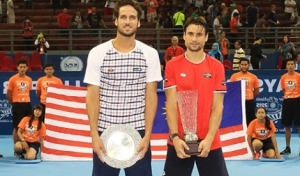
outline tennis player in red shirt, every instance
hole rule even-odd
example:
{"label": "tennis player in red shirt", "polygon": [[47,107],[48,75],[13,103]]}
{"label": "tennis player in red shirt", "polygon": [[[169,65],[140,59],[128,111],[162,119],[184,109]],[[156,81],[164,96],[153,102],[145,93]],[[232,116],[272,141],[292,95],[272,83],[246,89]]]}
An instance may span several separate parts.
{"label": "tennis player in red shirt", "polygon": [[[224,66],[217,60],[204,53],[203,48],[208,39],[208,27],[204,19],[199,18],[197,19],[192,19],[185,24],[183,36],[187,50],[185,54],[174,58],[167,63],[166,67],[165,76],[166,80],[164,85],[166,97],[166,108],[167,120],[170,133],[170,137],[168,144],[167,156],[164,168],[164,176],[191,176],[194,164],[196,163],[198,170],[200,176],[228,176],[228,174],[221,147],[220,137],[218,132],[222,117],[224,93],[226,92]],[[191,90],[198,90],[197,119],[197,135],[199,139],[198,151],[201,154],[192,156],[185,153],[183,149],[190,150],[182,139],[184,132],[177,104],[177,92],[182,91],[188,91]]]}

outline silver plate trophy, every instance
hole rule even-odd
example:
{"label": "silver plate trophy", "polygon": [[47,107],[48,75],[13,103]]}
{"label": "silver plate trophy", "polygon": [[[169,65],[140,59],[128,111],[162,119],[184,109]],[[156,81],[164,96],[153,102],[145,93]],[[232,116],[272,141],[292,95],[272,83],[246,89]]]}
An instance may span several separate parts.
{"label": "silver plate trophy", "polygon": [[117,124],[111,126],[104,130],[100,137],[103,140],[104,146],[107,152],[107,156],[102,154],[104,161],[105,162],[110,166],[116,168],[125,168],[129,167],[133,165],[139,160],[141,156],[141,152],[137,154],[136,155],[136,151],[139,146],[141,139],[141,137],[137,130],[133,127],[129,125],[123,124]]}
{"label": "silver plate trophy", "polygon": [[181,91],[177,92],[177,101],[182,124],[183,126],[184,134],[183,139],[189,147],[189,150],[184,150],[186,154],[191,155],[196,155],[200,154],[198,151],[199,139],[198,141],[197,130],[197,111],[198,91],[196,90],[193,90],[189,91]]}

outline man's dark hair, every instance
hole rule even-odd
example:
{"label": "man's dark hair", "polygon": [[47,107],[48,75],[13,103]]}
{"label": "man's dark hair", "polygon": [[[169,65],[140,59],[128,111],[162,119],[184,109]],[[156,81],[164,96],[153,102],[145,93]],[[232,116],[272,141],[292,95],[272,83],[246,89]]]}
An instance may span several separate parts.
{"label": "man's dark hair", "polygon": [[187,27],[193,24],[195,25],[202,26],[205,30],[205,35],[209,34],[208,33],[208,31],[209,29],[205,19],[203,17],[200,17],[196,18],[192,18],[185,23],[184,28],[184,33],[186,33],[186,29],[189,28]]}
{"label": "man's dark hair", "polygon": [[286,66],[287,64],[287,63],[292,61],[292,63],[293,61],[295,65],[296,60],[292,59],[287,59],[286,62]]}
{"label": "man's dark hair", "polygon": [[117,19],[119,16],[119,11],[121,7],[126,6],[128,5],[133,7],[137,12],[137,17],[139,21],[141,19],[142,11],[141,7],[140,6],[136,1],[132,0],[119,0],[118,2],[117,0],[116,6],[115,6],[113,14],[114,14],[114,18]]}
{"label": "man's dark hair", "polygon": [[245,61],[249,64],[250,64],[249,60],[246,58],[240,58],[239,64],[240,63],[241,65],[241,62]]}
{"label": "man's dark hair", "polygon": [[18,62],[18,66],[21,64],[26,64],[27,67],[28,65],[28,64],[27,60],[23,59],[20,59]]}
{"label": "man's dark hair", "polygon": [[235,12],[233,15],[233,17],[235,17],[239,16],[239,13]]}
{"label": "man's dark hair", "polygon": [[47,63],[44,65],[44,69],[48,67],[52,67],[54,70],[54,64],[52,63]]}
{"label": "man's dark hair", "polygon": [[237,40],[234,42],[236,42],[241,46],[242,45],[242,41],[241,40]]}

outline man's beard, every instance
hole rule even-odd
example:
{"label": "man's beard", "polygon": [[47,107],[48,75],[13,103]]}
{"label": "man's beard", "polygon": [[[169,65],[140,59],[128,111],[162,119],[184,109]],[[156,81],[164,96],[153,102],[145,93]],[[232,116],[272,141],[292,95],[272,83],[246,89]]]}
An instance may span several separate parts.
{"label": "man's beard", "polygon": [[137,29],[136,29],[129,33],[126,33],[121,30],[119,28],[117,29],[120,34],[126,37],[131,37],[136,34]]}
{"label": "man's beard", "polygon": [[198,52],[198,51],[202,50],[202,47],[200,46],[197,48],[187,47],[190,51],[194,52]]}

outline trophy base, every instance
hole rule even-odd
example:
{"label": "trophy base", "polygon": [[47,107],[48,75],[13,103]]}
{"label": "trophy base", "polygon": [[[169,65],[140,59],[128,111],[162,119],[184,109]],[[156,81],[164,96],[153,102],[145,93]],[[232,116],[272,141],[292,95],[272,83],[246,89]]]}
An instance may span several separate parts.
{"label": "trophy base", "polygon": [[199,152],[198,151],[199,141],[195,140],[196,141],[186,141],[184,142],[188,145],[189,149],[189,150],[184,149],[184,152],[188,155],[198,155],[201,153]]}

